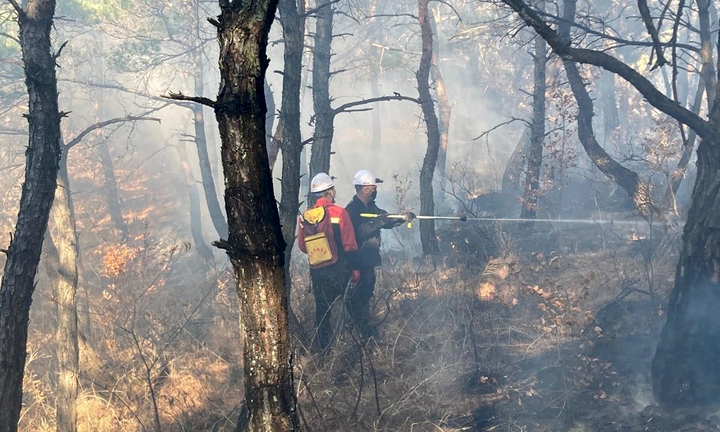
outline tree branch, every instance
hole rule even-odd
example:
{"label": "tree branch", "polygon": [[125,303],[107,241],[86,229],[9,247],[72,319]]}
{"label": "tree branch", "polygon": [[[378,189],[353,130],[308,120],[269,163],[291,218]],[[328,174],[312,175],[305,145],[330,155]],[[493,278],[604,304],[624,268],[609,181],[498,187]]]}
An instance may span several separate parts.
{"label": "tree branch", "polygon": [[176,93],[171,92],[167,95],[162,95],[162,97],[173,100],[186,101],[190,101],[198,103],[215,109],[216,105],[216,101],[214,101],[208,98],[202,97],[191,96],[187,96],[180,92]]}
{"label": "tree branch", "polygon": [[66,40],[67,41],[63,42],[58,50],[52,57],[53,57],[53,61],[56,61],[60,56],[62,51],[65,47],[67,45],[68,41]]}
{"label": "tree branch", "polygon": [[658,32],[653,23],[647,3],[647,0],[637,0],[638,6],[643,21],[651,37],[657,56],[657,63],[650,69],[653,70],[666,64],[667,64],[667,60],[664,58]]}
{"label": "tree branch", "polygon": [[503,2],[512,8],[522,19],[528,25],[534,28],[537,33],[546,40],[556,54],[566,60],[598,66],[618,75],[627,81],[641,93],[652,106],[676,119],[696,131],[698,135],[704,138],[710,138],[719,132],[718,127],[705,120],[666,96],[655,87],[650,81],[628,65],[605,53],[596,50],[574,48],[562,41],[559,35],[533,10],[528,7],[523,0],[503,0]]}
{"label": "tree branch", "polygon": [[14,0],[8,0],[8,1],[14,8],[18,14],[19,15],[24,15],[25,13],[22,7]]}
{"label": "tree branch", "polygon": [[0,36],[6,37],[7,38],[19,44],[20,44],[20,40],[17,38],[16,37],[4,32],[0,32]]}
{"label": "tree branch", "polygon": [[161,102],[165,104],[174,104],[186,108],[191,109],[193,105],[189,103],[180,101],[173,101],[166,98],[160,97],[124,87],[117,84],[104,83],[88,82],[79,80],[62,78],[58,78],[58,82],[69,82],[90,87],[97,88],[111,89],[143,97],[155,101]]}
{"label": "tree branch", "polygon": [[359,106],[378,102],[387,101],[409,101],[420,105],[420,100],[416,98],[411,97],[403,96],[399,94],[395,94],[394,96],[384,96],[356,101],[347,103],[342,105],[337,108],[333,109],[333,114],[336,115],[340,113],[345,112],[352,108]]}
{"label": "tree branch", "polygon": [[[592,35],[615,42],[620,45],[629,46],[639,46],[644,47],[653,46],[653,42],[636,41],[624,39],[591,28],[576,22],[570,22],[561,17],[557,16],[545,11],[534,10],[539,15],[548,18],[559,24],[566,23],[573,27],[581,30],[588,34]],[[677,43],[676,42],[675,47],[698,53],[700,52],[700,48],[689,44]],[[662,42],[659,44],[663,47],[673,46],[672,40],[669,42]]]}
{"label": "tree branch", "polygon": [[115,118],[93,124],[81,132],[77,136],[67,143],[64,147],[67,151],[75,145],[82,141],[82,140],[86,135],[95,130],[100,129],[112,124],[127,122],[132,121],[141,121],[143,120],[156,121],[160,124],[160,119],[151,117],[139,116],[125,116],[127,117]]}
{"label": "tree branch", "polygon": [[315,14],[316,13],[321,9],[325,7],[328,7],[332,5],[340,2],[342,0],[331,0],[316,7],[312,9],[307,10],[302,16],[305,18]]}

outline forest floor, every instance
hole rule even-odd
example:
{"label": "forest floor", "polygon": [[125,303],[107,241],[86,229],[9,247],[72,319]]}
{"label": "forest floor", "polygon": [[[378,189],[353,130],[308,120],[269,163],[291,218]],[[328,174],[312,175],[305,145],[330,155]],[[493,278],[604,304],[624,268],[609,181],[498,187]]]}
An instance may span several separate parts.
{"label": "forest floor", "polygon": [[[638,226],[537,226],[534,235],[521,234],[516,228],[465,224],[444,224],[438,227],[442,254],[434,261],[411,258],[417,249],[412,230],[393,229],[378,279],[372,310],[379,335],[363,347],[338,304],[333,312],[337,338],[324,356],[305,350],[301,341],[295,338],[295,382],[304,431],[573,431],[720,431],[720,408],[667,410],[654,402],[650,375],[651,363],[673,282],[681,233]],[[78,431],[148,431],[160,429],[164,431],[234,431],[242,401],[242,358],[237,299],[230,269],[201,270],[190,246],[156,241],[160,234],[150,232],[134,239],[128,247],[114,248],[87,259],[98,276],[86,280],[90,305],[93,352],[81,349],[80,394],[78,400]],[[54,329],[56,310],[46,278],[41,276],[32,313],[20,431],[55,431],[54,391],[56,380]],[[313,328],[314,306],[303,254],[294,254],[292,308],[306,331]]]}
{"label": "forest floor", "polygon": [[[439,431],[690,431],[720,430],[720,410],[716,407],[699,410],[662,408],[654,402],[650,374],[652,357],[664,320],[668,295],[672,287],[680,233],[652,236],[639,230],[594,227],[558,230],[523,237],[487,226],[483,230],[472,228],[440,230],[445,256],[434,264],[428,261],[389,261],[381,273],[374,298],[379,335],[364,348],[347,325],[331,351],[323,356],[303,354],[297,356],[299,399],[303,421],[308,430]],[[313,311],[309,295],[299,294],[302,311]],[[309,326],[311,314],[302,318]]]}

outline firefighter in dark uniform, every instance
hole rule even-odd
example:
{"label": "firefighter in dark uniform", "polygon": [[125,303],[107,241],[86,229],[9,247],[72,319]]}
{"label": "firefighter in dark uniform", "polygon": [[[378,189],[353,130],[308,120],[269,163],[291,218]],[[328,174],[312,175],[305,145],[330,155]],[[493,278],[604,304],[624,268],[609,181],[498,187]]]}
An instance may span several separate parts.
{"label": "firefighter in dark uniform", "polygon": [[[298,245],[301,251],[308,254],[313,292],[315,297],[317,334],[316,347],[322,351],[326,349],[331,341],[332,331],[330,315],[332,305],[338,298],[342,301],[351,280],[356,285],[359,281],[359,272],[357,262],[357,245],[353,225],[346,210],[334,204],[336,194],[332,178],[327,173],[319,173],[311,180],[311,192],[316,196],[316,202],[314,207],[305,211],[299,221]],[[357,325],[359,321],[353,310],[349,308]]]}
{"label": "firefighter in dark uniform", "polygon": [[[389,219],[386,211],[379,208],[375,202],[378,179],[368,170],[360,170],[354,175],[353,184],[357,192],[352,200],[346,207],[353,224],[358,248],[358,255],[359,281],[356,288],[352,294],[351,301],[360,320],[359,328],[364,339],[376,335],[375,328],[370,325],[369,302],[373,295],[376,281],[375,267],[381,265],[380,247],[381,243],[381,229],[392,229],[415,218],[415,214],[411,212],[403,213],[404,219]],[[376,217],[363,217],[362,214],[380,215]]]}

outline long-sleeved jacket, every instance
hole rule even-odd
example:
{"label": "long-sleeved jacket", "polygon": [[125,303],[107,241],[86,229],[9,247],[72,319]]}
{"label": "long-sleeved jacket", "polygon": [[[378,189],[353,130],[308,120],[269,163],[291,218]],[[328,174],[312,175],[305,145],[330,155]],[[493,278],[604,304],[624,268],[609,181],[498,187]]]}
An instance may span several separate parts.
{"label": "long-sleeved jacket", "polygon": [[358,247],[358,260],[361,267],[373,267],[381,265],[380,247],[381,243],[380,229],[390,229],[402,224],[402,220],[387,219],[383,217],[373,218],[361,217],[361,213],[381,215],[388,212],[379,208],[373,200],[366,205],[355,195],[353,199],[346,207],[355,230],[355,235]]}
{"label": "long-sleeved jacket", "polygon": [[[358,248],[353,224],[347,211],[341,207],[336,205],[330,200],[325,197],[321,197],[315,202],[315,207],[325,207],[331,220],[334,238],[337,245],[338,256],[339,256],[337,264],[340,266],[347,266],[352,270],[359,269],[357,253]],[[298,244],[299,248],[303,253],[307,253],[305,241],[301,228],[299,229],[298,240]],[[303,222],[300,220],[299,225]]]}

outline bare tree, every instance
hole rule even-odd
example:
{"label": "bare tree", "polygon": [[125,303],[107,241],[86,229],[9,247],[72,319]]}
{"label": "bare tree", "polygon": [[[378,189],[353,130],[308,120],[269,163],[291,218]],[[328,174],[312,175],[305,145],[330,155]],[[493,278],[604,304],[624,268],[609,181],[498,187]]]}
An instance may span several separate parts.
{"label": "bare tree", "polygon": [[58,324],[56,333],[58,365],[58,381],[56,393],[56,424],[58,432],[73,432],[77,430],[77,421],[76,402],[78,391],[79,354],[78,341],[77,291],[78,283],[78,262],[77,235],[67,167],[67,148],[61,159],[53,212],[56,229],[53,233],[53,241],[58,251],[58,263],[55,281],[58,309]]}
{"label": "bare tree", "polygon": [[216,28],[220,51],[220,88],[216,102],[203,97],[173,95],[175,99],[192,100],[212,107],[216,112],[222,143],[222,159],[225,177],[225,203],[229,229],[229,238],[215,243],[227,252],[234,270],[240,302],[241,327],[244,335],[245,396],[248,431],[283,431],[296,430],[298,425],[289,337],[284,259],[285,244],[275,201],[266,145],[265,128],[267,110],[264,94],[264,79],[268,64],[266,52],[268,34],[279,0],[248,1],[236,0],[219,0],[221,12],[217,20],[209,19]]}
{"label": "bare tree", "polygon": [[[599,66],[622,77],[637,89],[654,107],[694,130],[703,139],[698,148],[698,172],[687,221],[684,228],[682,249],[676,272],[675,285],[671,295],[667,318],[652,364],[653,387],[656,395],[664,403],[704,403],[717,401],[720,396],[720,373],[715,365],[720,359],[720,323],[717,319],[717,310],[720,305],[720,281],[717,258],[720,254],[720,203],[716,178],[720,163],[720,106],[713,103],[707,121],[666,96],[637,71],[605,52],[573,47],[548,25],[540,15],[521,0],[503,0],[527,24],[533,27],[549,44],[554,52],[567,61],[585,63]],[[716,98],[718,89],[712,86],[705,89]]]}
{"label": "bare tree", "polygon": [[[533,62],[534,66],[533,73],[532,118],[530,137],[530,144],[526,154],[527,164],[524,192],[520,217],[527,219],[535,219],[537,214],[538,200],[545,136],[546,91],[547,87],[546,77],[547,59],[547,44],[542,37],[536,36],[534,45]],[[522,225],[524,229],[531,230],[534,226],[532,222],[527,222]],[[540,1],[537,6],[542,10],[545,2]]]}
{"label": "bare tree", "polygon": [[28,0],[23,9],[15,0],[9,0],[17,12],[29,105],[27,117],[29,125],[29,138],[26,156],[25,181],[23,185],[15,233],[6,252],[7,259],[0,289],[0,385],[0,431],[16,431],[22,402],[22,385],[26,355],[29,315],[29,311],[35,286],[34,282],[55,191],[61,153],[60,113],[58,107],[58,94],[55,67],[59,53],[51,53],[50,35],[55,11],[55,0]]}
{"label": "bare tree", "polygon": [[[422,44],[422,53],[418,70],[416,74],[420,102],[427,130],[428,144],[420,174],[420,210],[422,215],[434,215],[435,210],[433,192],[433,176],[438,157],[440,146],[440,134],[438,121],[430,91],[429,82],[430,69],[432,64],[433,48],[433,38],[432,29],[428,7],[428,0],[418,0],[418,18],[421,26]],[[420,227],[421,242],[424,255],[437,254],[439,248],[433,220],[420,220]]]}

